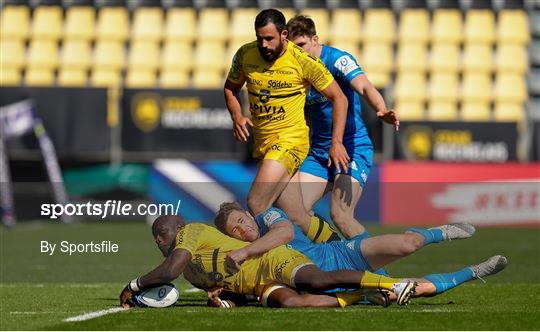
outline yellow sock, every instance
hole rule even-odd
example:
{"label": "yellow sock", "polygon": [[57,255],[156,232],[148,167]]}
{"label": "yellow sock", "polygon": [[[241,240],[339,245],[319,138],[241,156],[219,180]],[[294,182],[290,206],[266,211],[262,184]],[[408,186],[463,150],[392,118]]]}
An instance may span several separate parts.
{"label": "yellow sock", "polygon": [[341,308],[345,308],[345,307],[355,303],[362,299],[364,296],[364,290],[361,289],[359,290],[347,292],[336,292],[335,295]]}
{"label": "yellow sock", "polygon": [[385,276],[365,271],[363,276],[360,282],[361,288],[379,289],[383,289],[387,290],[392,291],[392,285],[400,281],[400,279],[392,278]]}
{"label": "yellow sock", "polygon": [[340,240],[338,233],[333,229],[327,221],[323,219],[316,216],[312,216],[311,218],[307,236],[311,240],[316,243],[323,243],[333,241]]}

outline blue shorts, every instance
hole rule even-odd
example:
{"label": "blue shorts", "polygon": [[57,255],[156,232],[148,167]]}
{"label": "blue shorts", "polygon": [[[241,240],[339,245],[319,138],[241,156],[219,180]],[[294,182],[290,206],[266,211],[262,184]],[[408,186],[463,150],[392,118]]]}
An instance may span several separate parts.
{"label": "blue shorts", "polygon": [[313,150],[309,151],[308,155],[298,170],[324,179],[330,182],[334,182],[336,174],[340,173],[349,175],[359,181],[362,188],[364,187],[371,169],[373,157],[373,149],[371,145],[368,146],[357,146],[351,154],[351,149],[347,149],[351,158],[348,171],[346,174],[342,168],[341,172],[338,172],[334,165],[330,168],[327,167],[328,163],[328,153],[321,154]]}

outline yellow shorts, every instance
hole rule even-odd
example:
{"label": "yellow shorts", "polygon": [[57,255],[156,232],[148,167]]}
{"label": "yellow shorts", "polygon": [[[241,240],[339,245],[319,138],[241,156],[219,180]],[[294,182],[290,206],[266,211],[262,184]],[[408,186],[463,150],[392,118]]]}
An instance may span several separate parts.
{"label": "yellow shorts", "polygon": [[291,176],[296,172],[306,157],[309,151],[309,134],[304,132],[304,130],[300,130],[300,132],[292,133],[277,134],[262,140],[256,140],[254,145],[253,158],[259,162],[265,159],[273,160],[277,161],[283,165]]}

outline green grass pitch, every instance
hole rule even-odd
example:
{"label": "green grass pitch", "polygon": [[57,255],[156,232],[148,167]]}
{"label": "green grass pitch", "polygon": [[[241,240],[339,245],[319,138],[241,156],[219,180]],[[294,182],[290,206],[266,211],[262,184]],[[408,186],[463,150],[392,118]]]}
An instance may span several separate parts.
{"label": "green grass pitch", "polygon": [[[206,308],[206,294],[201,292],[183,292],[192,286],[180,279],[174,282],[181,291],[180,300],[175,307],[164,309],[134,309],[80,322],[64,323],[65,318],[117,306],[120,290],[129,280],[148,271],[162,260],[146,224],[137,223],[92,222],[74,225],[62,225],[52,221],[48,222],[20,224],[13,230],[0,229],[1,264],[0,285],[0,329],[5,330],[540,330],[540,228],[480,228],[472,239],[428,246],[417,253],[389,266],[388,271],[395,276],[421,276],[434,272],[448,272],[480,261],[494,254],[505,254],[509,260],[508,268],[498,275],[487,279],[486,285],[480,281],[471,282],[437,297],[416,299],[408,306],[400,307],[394,304],[388,308],[369,306],[354,306],[344,309],[266,309],[257,305],[229,310]],[[58,243],[63,240],[75,243],[110,240],[119,244],[120,252],[115,254],[80,254],[71,256],[56,253],[52,256],[40,253],[40,244],[43,240]],[[391,232],[402,232],[403,228],[384,228],[369,225],[372,235]]]}

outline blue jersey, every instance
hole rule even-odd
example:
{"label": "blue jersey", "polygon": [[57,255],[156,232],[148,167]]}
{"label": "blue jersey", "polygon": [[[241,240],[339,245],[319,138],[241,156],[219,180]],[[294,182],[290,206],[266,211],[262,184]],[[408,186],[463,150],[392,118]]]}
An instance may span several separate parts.
{"label": "blue jersey", "polygon": [[[320,59],[330,71],[344,93],[348,100],[348,111],[343,143],[350,155],[355,146],[373,146],[361,116],[361,106],[359,96],[351,86],[351,81],[358,76],[364,74],[363,70],[358,64],[353,56],[348,53],[323,44]],[[327,157],[328,151],[331,145],[332,131],[332,103],[318,91],[311,86],[306,99],[306,108],[311,121],[311,150],[321,157]]]}

